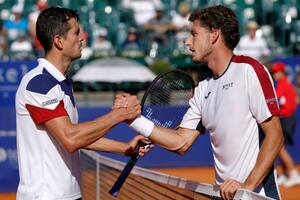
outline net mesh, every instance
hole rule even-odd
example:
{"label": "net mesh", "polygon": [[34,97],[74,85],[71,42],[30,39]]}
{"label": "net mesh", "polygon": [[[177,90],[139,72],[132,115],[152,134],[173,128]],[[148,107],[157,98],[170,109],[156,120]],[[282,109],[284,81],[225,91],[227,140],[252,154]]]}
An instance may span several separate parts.
{"label": "net mesh", "polygon": [[[124,167],[125,163],[115,160],[109,158],[96,153],[96,152],[83,150],[81,154],[81,187],[83,200],[113,200],[117,199],[124,200],[137,200],[141,199],[150,200],[176,200],[174,199],[183,200],[194,199],[198,200],[207,199],[221,199],[217,187],[212,185],[199,183],[170,175],[135,166],[134,168],[121,189],[117,198],[111,196],[108,192]],[[270,199],[249,191],[239,190],[233,199],[252,199],[261,200]]]}

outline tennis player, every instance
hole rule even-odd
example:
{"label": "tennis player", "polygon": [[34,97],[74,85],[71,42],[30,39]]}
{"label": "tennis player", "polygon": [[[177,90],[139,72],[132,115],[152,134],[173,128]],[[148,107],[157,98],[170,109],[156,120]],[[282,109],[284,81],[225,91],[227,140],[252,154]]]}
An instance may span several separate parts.
{"label": "tennis player", "polygon": [[[205,130],[209,129],[215,164],[216,184],[220,186],[220,195],[225,199],[232,199],[238,189],[242,188],[251,190],[272,198],[280,199],[273,163],[283,143],[283,136],[279,118],[279,108],[270,74],[262,64],[250,57],[233,54],[233,50],[239,42],[239,26],[235,15],[232,10],[223,6],[215,6],[193,11],[189,19],[192,23],[191,33],[185,44],[190,48],[192,58],[194,62],[206,61],[214,75],[200,82],[196,88],[194,96],[190,101],[190,107],[177,130],[168,129],[156,126],[149,120],[141,116],[134,120],[130,125],[135,130],[166,149],[182,154],[188,150],[199,135],[204,134]],[[117,96],[115,107],[126,106],[126,99],[130,95],[126,94]]]}
{"label": "tennis player", "polygon": [[[129,142],[125,143],[103,138],[103,135],[119,122],[132,119],[139,115],[141,111],[140,103],[135,96],[129,99],[127,108],[114,109],[110,112],[92,121],[77,124],[78,120],[78,115],[73,94],[72,86],[72,82],[66,74],[71,62],[81,56],[82,45],[83,39],[78,22],[78,17],[75,11],[64,8],[52,7],[43,11],[39,16],[37,22],[37,36],[45,51],[45,58],[38,59],[38,66],[24,76],[17,91],[16,98],[17,140],[17,144],[20,180],[17,193],[17,199],[24,200],[60,199],[67,200],[81,199],[80,187],[79,154],[79,148],[81,148],[126,154],[130,155],[137,144],[143,137],[137,136]],[[143,155],[147,150],[140,148],[139,154]]]}

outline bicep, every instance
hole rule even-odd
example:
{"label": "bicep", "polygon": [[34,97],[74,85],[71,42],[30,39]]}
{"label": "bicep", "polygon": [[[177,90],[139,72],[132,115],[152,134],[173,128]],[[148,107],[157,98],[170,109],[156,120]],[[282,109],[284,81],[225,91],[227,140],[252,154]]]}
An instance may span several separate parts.
{"label": "bicep", "polygon": [[45,126],[49,133],[61,144],[65,147],[67,148],[69,146],[70,142],[70,130],[72,130],[73,125],[71,122],[69,117],[67,116],[60,116],[62,117],[57,117],[49,120],[44,123]]}
{"label": "bicep", "polygon": [[261,127],[267,138],[269,136],[274,137],[274,139],[276,139],[281,140],[283,135],[281,126],[280,121],[278,116],[274,116],[269,118],[260,124]]}

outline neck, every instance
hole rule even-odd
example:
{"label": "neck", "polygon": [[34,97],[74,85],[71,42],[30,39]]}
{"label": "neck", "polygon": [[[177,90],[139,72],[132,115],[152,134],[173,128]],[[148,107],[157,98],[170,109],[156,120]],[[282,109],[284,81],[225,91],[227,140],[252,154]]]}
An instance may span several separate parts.
{"label": "neck", "polygon": [[62,56],[61,55],[49,52],[45,55],[45,59],[49,61],[52,64],[64,75],[66,75],[68,69],[71,63],[71,61]]}
{"label": "neck", "polygon": [[215,51],[214,54],[210,55],[210,56],[208,59],[208,65],[209,67],[212,71],[214,76],[219,76],[223,74],[226,70],[228,66],[233,55],[233,51],[227,48],[223,48],[223,50],[221,51]]}

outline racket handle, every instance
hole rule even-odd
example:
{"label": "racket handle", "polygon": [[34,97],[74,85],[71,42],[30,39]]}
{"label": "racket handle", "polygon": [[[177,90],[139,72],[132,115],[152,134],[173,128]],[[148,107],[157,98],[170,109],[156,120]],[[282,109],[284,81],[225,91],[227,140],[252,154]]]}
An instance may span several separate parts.
{"label": "racket handle", "polygon": [[122,186],[130,173],[140,156],[138,155],[136,156],[134,158],[134,156],[128,161],[125,167],[119,176],[117,180],[113,186],[110,190],[109,192],[112,196],[117,197]]}

